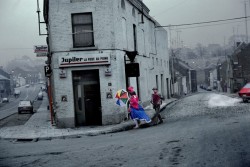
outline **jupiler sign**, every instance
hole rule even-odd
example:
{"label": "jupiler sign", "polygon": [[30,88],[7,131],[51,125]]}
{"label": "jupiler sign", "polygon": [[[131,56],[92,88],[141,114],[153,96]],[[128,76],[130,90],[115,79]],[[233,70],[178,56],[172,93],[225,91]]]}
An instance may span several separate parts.
{"label": "jupiler sign", "polygon": [[90,54],[86,55],[78,56],[80,55],[69,56],[71,55],[63,56],[59,56],[58,60],[59,62],[59,67],[66,67],[79,66],[83,66],[100,65],[109,65],[110,63],[110,55],[106,54],[97,54],[89,55]]}

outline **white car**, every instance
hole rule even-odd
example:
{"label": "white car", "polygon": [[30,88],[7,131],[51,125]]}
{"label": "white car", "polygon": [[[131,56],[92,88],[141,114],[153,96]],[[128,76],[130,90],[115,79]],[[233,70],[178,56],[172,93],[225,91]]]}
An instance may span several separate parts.
{"label": "white car", "polygon": [[8,103],[9,101],[10,100],[6,97],[2,99],[2,103]]}
{"label": "white car", "polygon": [[33,114],[33,103],[31,101],[27,100],[22,100],[24,101],[20,101],[18,107],[18,114],[22,114],[20,113],[24,111],[25,112],[31,112],[29,113]]}
{"label": "white car", "polygon": [[39,92],[37,98],[37,100],[43,100],[43,93],[41,92]]}

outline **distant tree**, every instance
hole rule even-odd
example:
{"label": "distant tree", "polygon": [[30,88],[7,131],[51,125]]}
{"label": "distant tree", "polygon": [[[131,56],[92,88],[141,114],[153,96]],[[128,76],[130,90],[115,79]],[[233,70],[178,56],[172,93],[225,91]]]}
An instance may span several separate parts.
{"label": "distant tree", "polygon": [[204,58],[204,57],[206,53],[206,48],[201,44],[199,43],[197,44],[195,49],[197,53],[200,58]]}
{"label": "distant tree", "polygon": [[218,48],[215,50],[211,52],[212,57],[220,57],[225,55],[225,50],[221,47],[219,48]]}
{"label": "distant tree", "polygon": [[193,51],[189,51],[188,53],[187,51],[187,58],[190,59],[196,59],[197,57],[197,56]]}

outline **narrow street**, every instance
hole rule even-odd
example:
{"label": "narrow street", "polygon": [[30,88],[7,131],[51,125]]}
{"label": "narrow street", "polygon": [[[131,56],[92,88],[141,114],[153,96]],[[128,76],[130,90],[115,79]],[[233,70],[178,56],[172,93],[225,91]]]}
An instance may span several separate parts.
{"label": "narrow street", "polygon": [[63,167],[78,166],[91,167],[96,166],[109,166],[116,167],[121,166],[125,167],[138,166],[159,167],[157,166],[203,167],[246,167],[250,166],[250,147],[248,143],[250,139],[250,109],[249,103],[241,103],[241,99],[229,97],[213,93],[200,93],[181,99],[167,107],[161,114],[165,117],[164,123],[157,126],[111,134],[96,136],[83,136],[79,138],[74,138],[34,141],[13,141],[1,140],[0,145],[1,150],[0,157],[0,166],[11,167],[32,166],[59,166]]}
{"label": "narrow street", "polygon": [[37,110],[40,106],[42,102],[43,101],[37,100],[38,91],[39,93],[40,89],[40,86],[42,85],[35,85],[33,86],[28,88],[22,87],[18,88],[21,92],[20,96],[18,98],[14,98],[14,96],[12,96],[10,97],[10,101],[7,103],[1,103],[0,106],[0,128],[5,127],[16,126],[25,124],[28,119],[33,115],[29,113],[22,114],[18,114],[18,105],[21,100],[29,100],[33,101],[34,112],[38,111]]}

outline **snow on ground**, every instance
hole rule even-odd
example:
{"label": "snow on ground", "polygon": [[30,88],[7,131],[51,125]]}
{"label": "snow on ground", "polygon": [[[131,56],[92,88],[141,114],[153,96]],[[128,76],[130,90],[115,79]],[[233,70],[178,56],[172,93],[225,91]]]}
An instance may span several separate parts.
{"label": "snow on ground", "polygon": [[211,94],[208,99],[208,106],[212,108],[215,107],[225,107],[234,106],[241,102],[243,100],[239,98],[234,98],[223,95],[217,94]]}

